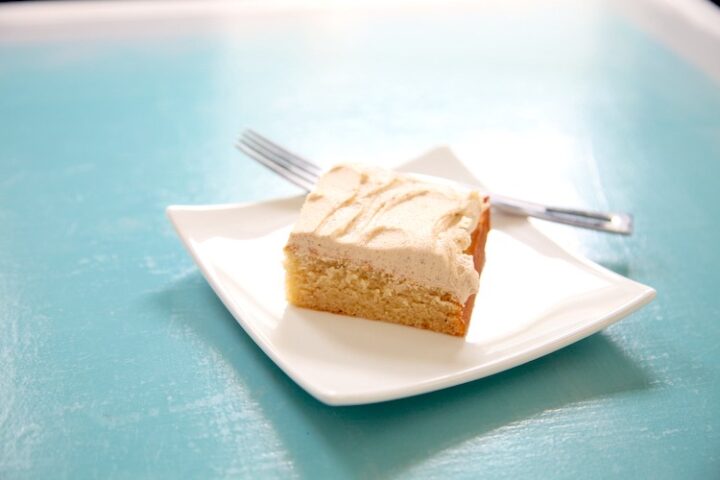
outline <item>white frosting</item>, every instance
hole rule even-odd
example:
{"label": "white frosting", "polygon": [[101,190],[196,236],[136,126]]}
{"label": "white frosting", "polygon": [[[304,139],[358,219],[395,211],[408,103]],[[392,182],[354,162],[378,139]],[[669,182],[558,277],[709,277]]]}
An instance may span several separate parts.
{"label": "white frosting", "polygon": [[411,280],[425,286],[439,288],[452,294],[462,303],[478,290],[479,276],[474,267],[472,256],[465,253],[471,243],[471,233],[475,230],[483,209],[488,208],[488,201],[476,192],[456,190],[446,185],[430,183],[380,168],[356,165],[338,165],[323,175],[307,198],[288,241],[289,248],[329,258],[346,259]]}

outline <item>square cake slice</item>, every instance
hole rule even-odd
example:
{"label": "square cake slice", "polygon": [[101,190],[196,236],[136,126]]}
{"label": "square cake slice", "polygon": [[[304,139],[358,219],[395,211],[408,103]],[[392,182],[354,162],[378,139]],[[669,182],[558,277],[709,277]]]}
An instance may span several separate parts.
{"label": "square cake slice", "polygon": [[458,190],[446,185],[426,182],[413,177],[375,167],[344,164],[332,168],[320,178],[314,190],[308,195],[285,248],[286,292],[288,301],[296,306],[412,326],[458,336],[466,335],[484,261],[484,246],[490,226],[488,197],[473,191]]}

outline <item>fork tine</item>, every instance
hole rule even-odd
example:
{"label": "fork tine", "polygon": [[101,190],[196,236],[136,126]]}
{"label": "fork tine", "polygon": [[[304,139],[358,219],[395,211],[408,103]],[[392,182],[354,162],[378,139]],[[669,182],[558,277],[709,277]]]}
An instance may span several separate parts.
{"label": "fork tine", "polygon": [[292,173],[294,176],[299,177],[313,185],[318,179],[318,174],[310,172],[294,163],[294,161],[285,157],[280,153],[256,141],[250,136],[243,134],[239,141],[243,144],[250,148],[263,157],[265,160],[273,163]]}
{"label": "fork tine", "polygon": [[266,149],[290,163],[311,174],[315,177],[318,177],[322,172],[322,168],[315,164],[289,151],[256,132],[251,129],[248,129],[243,132],[243,137],[248,139],[257,144],[261,145]]}
{"label": "fork tine", "polygon": [[277,163],[269,159],[261,153],[254,149],[250,146],[243,142],[239,142],[235,145],[238,149],[262,165],[294,184],[308,192],[312,190],[314,182],[296,174],[296,173]]}

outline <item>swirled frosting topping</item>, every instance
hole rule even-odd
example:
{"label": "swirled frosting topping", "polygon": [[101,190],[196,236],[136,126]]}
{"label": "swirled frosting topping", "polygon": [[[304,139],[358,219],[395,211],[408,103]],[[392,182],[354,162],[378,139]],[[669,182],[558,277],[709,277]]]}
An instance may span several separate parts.
{"label": "swirled frosting topping", "polygon": [[471,235],[477,225],[483,209],[488,208],[488,201],[476,192],[457,190],[447,185],[431,183],[381,168],[351,164],[342,164],[332,168],[320,178],[314,190],[308,195],[288,242],[288,247],[324,257],[362,263],[431,288],[438,288],[451,293],[462,303],[478,290],[479,276],[474,267],[472,255],[464,253],[471,245]]}

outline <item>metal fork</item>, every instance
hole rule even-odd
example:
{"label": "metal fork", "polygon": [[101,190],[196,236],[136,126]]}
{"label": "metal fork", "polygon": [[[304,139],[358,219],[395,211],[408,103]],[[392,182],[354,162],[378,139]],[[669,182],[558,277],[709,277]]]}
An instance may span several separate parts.
{"label": "metal fork", "polygon": [[[491,205],[494,209],[514,215],[535,217],[554,222],[616,234],[630,235],[633,230],[633,218],[631,214],[592,211],[549,206],[489,193]],[[282,177],[308,192],[312,190],[323,169],[311,162],[291,152],[251,130],[245,130],[235,146],[241,151]],[[467,188],[478,188],[465,184],[457,184]]]}

